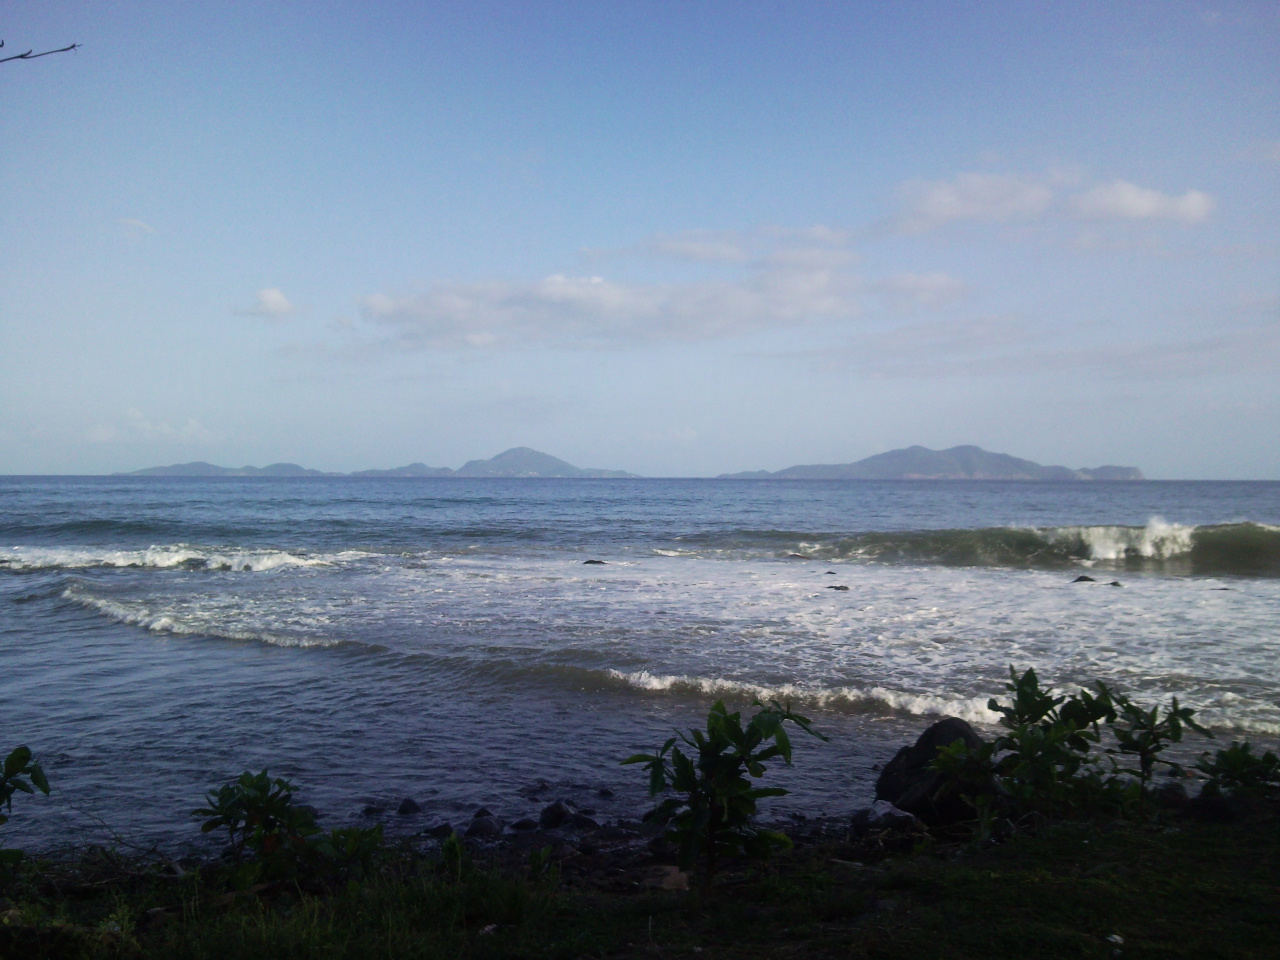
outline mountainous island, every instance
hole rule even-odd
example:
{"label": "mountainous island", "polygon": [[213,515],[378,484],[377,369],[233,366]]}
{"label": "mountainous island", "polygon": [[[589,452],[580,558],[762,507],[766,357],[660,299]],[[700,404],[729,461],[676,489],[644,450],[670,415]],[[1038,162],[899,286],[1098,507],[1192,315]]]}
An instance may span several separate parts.
{"label": "mountainous island", "polygon": [[525,447],[515,447],[488,459],[473,459],[456,470],[446,467],[430,467],[423,463],[415,463],[391,469],[358,471],[350,474],[327,473],[291,463],[276,463],[261,468],[250,466],[235,468],[222,467],[202,461],[141,469],[123,475],[136,476],[182,477],[297,477],[342,476],[383,478],[398,477],[451,477],[542,478],[637,478],[636,474],[620,471],[577,467],[553,456]]}
{"label": "mountainous island", "polygon": [[1106,465],[1094,468],[1071,469],[1063,466],[1047,466],[1005,454],[988,452],[976,446],[965,445],[939,451],[917,446],[890,451],[847,464],[796,465],[775,472],[753,471],[720,475],[717,479],[794,479],[944,480],[1087,481],[1143,480],[1144,476],[1138,467]]}
{"label": "mountainous island", "polygon": [[[879,454],[848,464],[797,465],[774,472],[752,471],[721,475],[716,479],[773,479],[794,480],[817,479],[920,480],[1110,481],[1145,479],[1139,468],[1113,465],[1075,469],[1059,466],[1047,466],[1004,454],[992,453],[975,446],[959,446],[940,451],[914,446]],[[420,461],[396,468],[360,470],[349,474],[328,473],[291,463],[275,463],[262,468],[250,466],[228,468],[202,461],[147,468],[123,475],[133,476],[186,477],[300,477],[343,476],[379,478],[410,477],[575,478],[640,478],[625,471],[577,467],[559,458],[525,447],[515,447],[488,459],[473,459],[457,469],[429,466]]]}

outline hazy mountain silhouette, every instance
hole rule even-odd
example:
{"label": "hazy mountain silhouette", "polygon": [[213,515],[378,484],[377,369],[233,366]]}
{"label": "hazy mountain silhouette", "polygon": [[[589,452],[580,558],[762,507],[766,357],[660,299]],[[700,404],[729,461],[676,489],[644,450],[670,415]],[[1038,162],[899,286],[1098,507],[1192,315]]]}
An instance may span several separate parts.
{"label": "hazy mountain silhouette", "polygon": [[1058,481],[1089,480],[1143,480],[1143,473],[1137,467],[1105,466],[1075,470],[1061,466],[1047,466],[1005,454],[988,452],[976,446],[966,445],[938,451],[916,446],[891,451],[846,464],[797,465],[774,472],[754,471],[721,475],[722,479],[827,479],[936,480],[940,479]]}

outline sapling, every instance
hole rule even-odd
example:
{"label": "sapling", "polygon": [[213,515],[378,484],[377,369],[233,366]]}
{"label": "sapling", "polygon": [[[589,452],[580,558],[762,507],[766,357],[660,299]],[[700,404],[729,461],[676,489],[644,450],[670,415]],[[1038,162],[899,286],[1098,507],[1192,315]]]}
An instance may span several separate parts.
{"label": "sapling", "polygon": [[[0,766],[0,811],[0,826],[8,821],[12,806],[12,799],[15,792],[31,794],[38,790],[45,795],[49,794],[50,788],[44,772],[28,747],[23,745],[11,751]],[[8,866],[21,861],[24,855],[20,850],[0,850],[0,865]]]}
{"label": "sapling", "polygon": [[[668,739],[656,754],[636,754],[624,760],[623,764],[644,764],[649,773],[649,791],[652,798],[673,787],[681,796],[665,798],[644,819],[678,844],[680,868],[689,870],[700,856],[706,857],[705,886],[709,888],[720,856],[732,854],[766,858],[773,850],[790,846],[790,839],[781,832],[760,828],[751,823],[760,799],[785,795],[788,791],[779,787],[755,787],[752,781],[765,775],[765,762],[779,756],[790,766],[793,752],[784,724],[790,722],[808,734],[827,740],[826,736],[812,729],[810,720],[773,701],[766,705],[757,699],[753,704],[761,709],[743,726],[740,712],[729,713],[722,700],[715,702],[709,711],[705,733],[696,729]],[[677,739],[692,750],[688,756],[677,744]]]}

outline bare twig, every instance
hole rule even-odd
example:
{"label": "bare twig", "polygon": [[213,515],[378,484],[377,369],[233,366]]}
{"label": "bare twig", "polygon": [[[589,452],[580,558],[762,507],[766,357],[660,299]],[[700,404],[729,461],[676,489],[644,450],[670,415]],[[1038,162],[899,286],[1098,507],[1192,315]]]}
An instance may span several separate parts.
{"label": "bare twig", "polygon": [[[7,62],[13,60],[28,60],[53,54],[71,51],[73,51],[83,45],[78,43],[74,43],[65,47],[53,50],[50,50],[39,53],[34,53],[32,49],[21,54],[0,58],[0,63]],[[0,39],[0,47],[4,47],[4,41]]]}

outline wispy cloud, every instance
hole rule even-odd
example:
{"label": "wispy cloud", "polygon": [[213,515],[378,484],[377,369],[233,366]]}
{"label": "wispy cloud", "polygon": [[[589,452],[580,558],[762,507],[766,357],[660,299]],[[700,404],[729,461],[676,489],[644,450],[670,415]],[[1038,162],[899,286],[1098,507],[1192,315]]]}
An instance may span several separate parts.
{"label": "wispy cloud", "polygon": [[1191,224],[1203,222],[1211,215],[1217,203],[1209,194],[1193,189],[1177,196],[1166,194],[1122,180],[1117,180],[1090,189],[1071,198],[1070,205],[1076,216],[1092,220],[1165,220]]}
{"label": "wispy cloud", "polygon": [[296,308],[279,288],[264,288],[256,292],[254,306],[234,311],[241,315],[262,317],[268,319],[282,319],[296,313]]}
{"label": "wispy cloud", "polygon": [[118,220],[118,224],[125,235],[131,239],[140,239],[146,236],[153,235],[157,232],[153,226],[141,220],[132,218],[122,218]]}
{"label": "wispy cloud", "polygon": [[1217,375],[1280,372],[1280,331],[1254,323],[1212,335],[1180,337],[1172,340],[1120,339],[1083,345],[1056,341],[1051,332],[1015,317],[992,316],[957,320],[918,322],[856,336],[845,348],[806,355],[827,370],[855,371],[864,376],[881,379],[1001,378],[1069,371],[1091,379],[1147,381],[1189,379]]}
{"label": "wispy cloud", "polygon": [[1120,179],[1082,189],[1069,179],[1054,175],[1014,175],[965,172],[948,181],[910,181],[901,187],[899,209],[892,223],[900,233],[921,234],[961,222],[984,223],[1008,223],[1041,221],[1063,216],[1093,221],[1162,221],[1190,225],[1206,221],[1216,208],[1216,200],[1205,192],[1190,189],[1181,194],[1169,194]]}
{"label": "wispy cloud", "polygon": [[737,336],[775,328],[854,318],[859,314],[856,280],[835,270],[757,269],[740,280],[669,284],[625,284],[598,276],[576,277],[553,275],[531,283],[489,282],[438,285],[424,295],[401,299],[376,294],[362,300],[364,318],[391,332],[398,343],[417,348],[509,347],[545,344],[578,348],[638,342],[687,342]]}
{"label": "wispy cloud", "polygon": [[599,275],[577,276],[555,274],[533,282],[488,281],[438,284],[420,296],[399,297],[377,294],[362,299],[362,316],[404,347],[427,349],[491,348],[547,345],[580,349],[646,342],[688,342],[737,337],[768,330],[851,320],[860,316],[863,282],[849,271],[857,259],[845,233],[824,226],[797,230],[771,229],[745,233],[730,231],[695,231],[652,237],[634,246],[610,251],[585,251],[588,258],[645,257],[673,258],[695,265],[732,264],[734,276],[675,283],[620,282]]}
{"label": "wispy cloud", "polygon": [[1001,222],[1039,218],[1050,209],[1055,199],[1053,189],[1039,178],[1033,177],[968,172],[960,174],[951,181],[910,181],[902,187],[902,208],[897,220],[898,229],[907,233],[921,233],[958,221]]}

